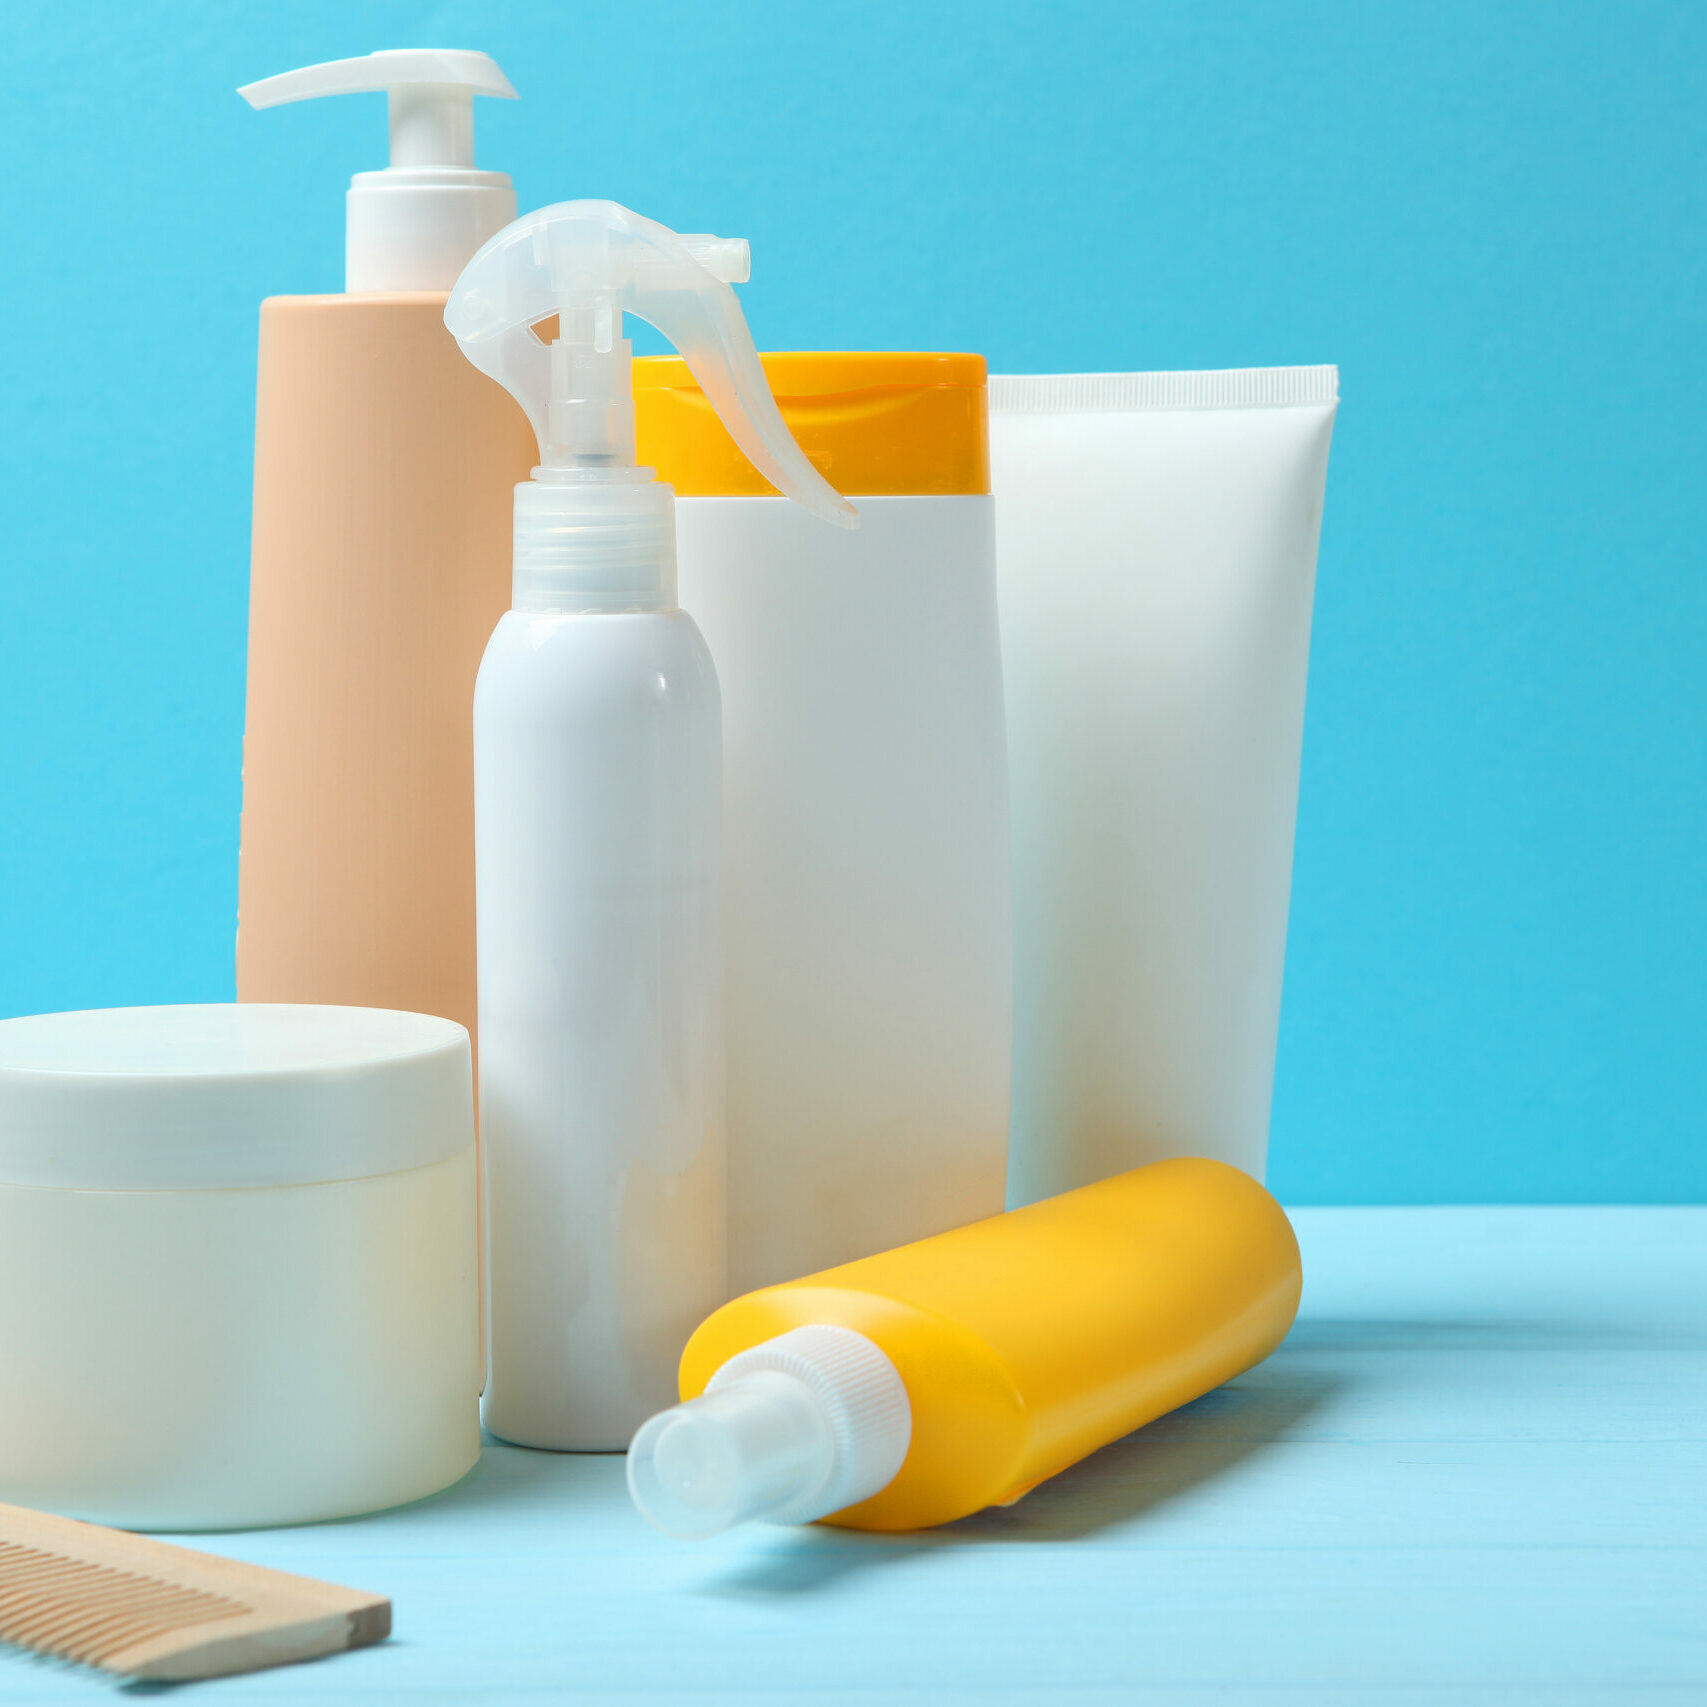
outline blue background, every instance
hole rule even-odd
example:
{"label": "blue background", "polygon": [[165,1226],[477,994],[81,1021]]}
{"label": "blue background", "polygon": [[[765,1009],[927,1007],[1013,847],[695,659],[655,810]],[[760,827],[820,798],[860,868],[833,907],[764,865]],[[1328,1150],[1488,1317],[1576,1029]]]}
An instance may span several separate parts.
{"label": "blue background", "polygon": [[371,96],[252,114],[233,87],[291,66],[391,45],[484,46],[524,95],[479,107],[480,163],[513,172],[522,204],[606,194],[680,228],[746,234],[757,258],[746,307],[762,346],[975,348],[999,370],[1161,369],[1338,361],[1344,383],[1322,555],[1271,1182],[1291,1202],[1674,1200],[1706,1197],[1704,842],[1704,133],[1707,7],[1651,4],[937,4],[892,0],[717,5],[53,4],[14,1],[0,212],[0,1013],[231,996],[256,302],[266,293],[340,289],[344,181],[384,161],[383,102]]}

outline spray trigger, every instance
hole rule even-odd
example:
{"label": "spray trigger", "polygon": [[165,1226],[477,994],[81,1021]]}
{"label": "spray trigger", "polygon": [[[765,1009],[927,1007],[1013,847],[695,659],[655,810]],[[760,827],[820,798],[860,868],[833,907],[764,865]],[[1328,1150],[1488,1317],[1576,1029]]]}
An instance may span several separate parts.
{"label": "spray trigger", "polygon": [[[611,201],[585,200],[555,204],[523,217],[489,240],[467,265],[447,303],[445,321],[470,361],[516,396],[534,428],[542,459],[534,479],[550,485],[587,482],[627,484],[636,478],[630,341],[622,336],[623,313],[648,321],[677,348],[740,449],[772,485],[818,518],[849,529],[859,524],[856,509],[829,485],[800,450],[775,404],[733,286],[750,276],[749,251],[744,240],[678,234]],[[556,317],[556,337],[547,345],[536,331]]]}

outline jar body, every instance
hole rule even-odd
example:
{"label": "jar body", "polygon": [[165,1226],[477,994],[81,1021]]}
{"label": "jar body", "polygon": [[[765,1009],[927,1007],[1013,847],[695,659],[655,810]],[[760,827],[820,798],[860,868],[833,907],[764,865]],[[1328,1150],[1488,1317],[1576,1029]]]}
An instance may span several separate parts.
{"label": "jar body", "polygon": [[479,1458],[475,1166],[473,1146],[443,1160],[398,1172],[322,1183],[238,1189],[112,1191],[0,1184],[0,1500],[129,1528],[180,1530],[259,1527],[349,1516],[417,1499],[457,1481]]}
{"label": "jar body", "polygon": [[1007,1154],[1011,985],[1006,764],[990,498],[964,495],[856,497],[861,527],[848,533],[826,527],[780,497],[678,497],[678,596],[706,634],[723,685],[730,1283],[737,1294],[887,1249],[1001,1211]]}

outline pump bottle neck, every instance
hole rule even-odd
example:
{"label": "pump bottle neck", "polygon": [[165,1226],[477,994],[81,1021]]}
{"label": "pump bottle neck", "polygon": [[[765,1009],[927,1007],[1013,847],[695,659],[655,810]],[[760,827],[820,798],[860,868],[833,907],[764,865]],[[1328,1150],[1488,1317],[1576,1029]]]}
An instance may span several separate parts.
{"label": "pump bottle neck", "polygon": [[238,93],[256,109],[339,94],[383,92],[388,96],[390,163],[385,169],[355,173],[346,198],[346,291],[351,294],[449,291],[472,255],[516,217],[516,196],[507,174],[475,170],[473,102],[475,95],[515,99],[515,90],[487,54],[463,50],[403,49],[308,66],[244,86]]}

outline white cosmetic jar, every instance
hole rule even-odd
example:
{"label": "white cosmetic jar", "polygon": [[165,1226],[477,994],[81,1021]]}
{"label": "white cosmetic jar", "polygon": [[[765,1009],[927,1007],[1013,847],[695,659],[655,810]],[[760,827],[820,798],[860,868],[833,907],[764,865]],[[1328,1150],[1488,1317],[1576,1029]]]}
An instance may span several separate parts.
{"label": "white cosmetic jar", "polygon": [[465,1028],[445,1019],[380,1009],[239,1003],[99,1010],[0,1020],[0,1500],[138,1529],[248,1528],[344,1517],[417,1499],[457,1481],[479,1458],[476,1174],[470,1052]]}

